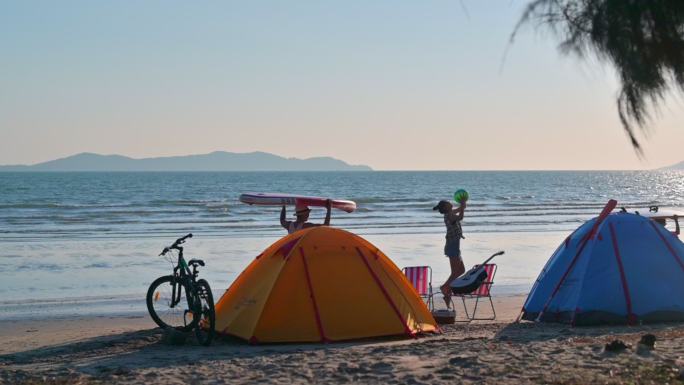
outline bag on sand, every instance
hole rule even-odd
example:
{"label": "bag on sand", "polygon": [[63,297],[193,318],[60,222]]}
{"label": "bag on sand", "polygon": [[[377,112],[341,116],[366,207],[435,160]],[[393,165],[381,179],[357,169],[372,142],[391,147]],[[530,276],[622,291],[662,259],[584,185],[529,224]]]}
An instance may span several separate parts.
{"label": "bag on sand", "polygon": [[432,312],[433,317],[438,324],[454,324],[456,315],[454,310],[444,309],[439,309]]}

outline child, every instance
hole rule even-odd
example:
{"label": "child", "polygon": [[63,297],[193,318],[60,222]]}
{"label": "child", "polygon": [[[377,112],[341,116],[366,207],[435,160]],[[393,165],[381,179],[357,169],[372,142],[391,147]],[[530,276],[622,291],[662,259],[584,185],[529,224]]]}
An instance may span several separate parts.
{"label": "child", "polygon": [[440,288],[448,309],[451,303],[451,294],[450,283],[464,273],[465,269],[460,250],[460,241],[463,237],[461,224],[466,206],[466,200],[461,201],[459,207],[454,209],[452,204],[447,201],[441,200],[432,210],[438,210],[444,217],[444,222],[446,226],[446,243],[444,249],[444,254],[449,258],[451,273],[449,277],[446,281]]}
{"label": "child", "polygon": [[329,226],[331,216],[332,200],[327,200],[326,205],[327,213],[323,224],[315,224],[307,222],[309,218],[310,210],[307,206],[297,205],[295,214],[297,219],[294,221],[286,221],[286,207],[283,205],[280,216],[280,220],[281,226],[287,230],[289,235],[299,230],[311,227],[322,226]]}

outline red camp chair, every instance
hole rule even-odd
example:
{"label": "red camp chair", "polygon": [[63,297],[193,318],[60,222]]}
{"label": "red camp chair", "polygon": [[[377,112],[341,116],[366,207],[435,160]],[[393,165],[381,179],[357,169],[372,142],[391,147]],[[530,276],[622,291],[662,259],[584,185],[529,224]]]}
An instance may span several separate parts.
{"label": "red camp chair", "polygon": [[426,300],[428,308],[431,312],[435,309],[434,308],[432,286],[432,271],[430,266],[410,266],[402,269],[402,271],[416,290],[420,297]]}
{"label": "red camp chair", "polygon": [[[490,291],[492,286],[494,283],[494,278],[497,268],[497,264],[485,264],[484,268],[487,273],[487,278],[477,289],[470,293],[466,294],[456,294],[453,296],[461,297],[466,315],[469,321],[478,320],[496,320],[496,315]],[[480,298],[487,298],[490,303],[492,311],[492,317],[477,318],[476,314]],[[466,298],[471,299],[475,299],[475,304],[472,315],[469,314],[466,304]]]}

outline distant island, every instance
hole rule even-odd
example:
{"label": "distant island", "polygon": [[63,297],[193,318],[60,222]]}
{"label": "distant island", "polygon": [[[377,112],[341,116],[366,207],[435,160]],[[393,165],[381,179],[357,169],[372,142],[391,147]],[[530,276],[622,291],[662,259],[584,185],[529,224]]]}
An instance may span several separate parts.
{"label": "distant island", "polygon": [[658,170],[684,170],[684,161],[672,165],[671,166],[667,166],[659,168]]}
{"label": "distant island", "polygon": [[12,165],[0,166],[0,172],[33,171],[102,171],[247,171],[372,171],[371,167],[363,165],[351,165],[343,161],[330,157],[316,157],[304,159],[294,158],[287,158],[264,152],[237,153],[220,151],[205,154],[135,159],[120,155],[103,155],[91,153],[84,153],[32,165]]}
{"label": "distant island", "polygon": [[684,161],[683,161],[676,164],[669,166],[667,166],[660,169],[667,170],[684,170]]}

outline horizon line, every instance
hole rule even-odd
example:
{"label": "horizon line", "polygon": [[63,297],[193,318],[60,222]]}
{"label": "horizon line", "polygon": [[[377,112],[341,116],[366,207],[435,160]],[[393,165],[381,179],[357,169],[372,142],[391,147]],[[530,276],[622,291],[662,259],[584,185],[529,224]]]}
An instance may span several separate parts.
{"label": "horizon line", "polygon": [[[644,169],[376,169],[372,168],[369,170],[227,170],[223,171],[211,170],[99,170],[97,171],[91,170],[4,170],[0,169],[0,173],[148,173],[152,172],[167,173],[181,172],[184,173],[256,173],[275,172],[290,173],[295,172],[318,173],[343,172],[356,173],[389,172],[546,172],[625,172],[648,171],[682,171],[682,170],[662,168]],[[1,167],[30,167],[21,165],[2,165]]]}

